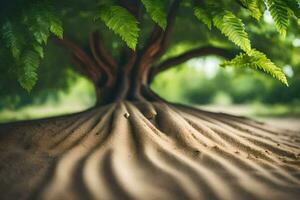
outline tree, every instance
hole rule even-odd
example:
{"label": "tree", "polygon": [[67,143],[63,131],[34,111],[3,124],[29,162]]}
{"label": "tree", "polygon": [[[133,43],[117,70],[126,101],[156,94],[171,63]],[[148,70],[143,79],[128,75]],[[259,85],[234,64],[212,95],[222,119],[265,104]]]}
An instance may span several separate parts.
{"label": "tree", "polygon": [[[212,198],[237,199],[296,198],[299,193],[299,136],[291,131],[283,131],[249,119],[220,113],[212,113],[167,102],[153,92],[148,86],[157,74],[195,57],[215,55],[226,59],[222,65],[253,69],[265,72],[288,86],[287,80],[280,67],[276,66],[263,52],[281,61],[288,58],[287,54],[282,55],[282,50],[292,51],[288,43],[280,43],[284,37],[294,38],[298,28],[293,29],[288,26],[289,22],[295,26],[300,14],[299,2],[295,0],[255,0],[207,1],[173,0],[167,1],[149,0],[89,1],[80,2],[68,1],[19,1],[5,1],[1,7],[1,41],[1,72],[6,78],[1,80],[1,90],[11,90],[2,83],[9,83],[17,80],[25,90],[31,91],[39,77],[37,73],[40,61],[45,57],[44,50],[50,36],[54,43],[65,48],[72,58],[74,69],[92,81],[97,95],[97,103],[95,107],[84,112],[71,115],[46,119],[6,124],[0,127],[1,166],[0,175],[0,189],[3,199],[27,198],[32,199],[138,199],[151,198],[168,199],[187,199]],[[47,73],[40,76],[49,78],[55,83],[67,74],[60,69],[56,74]],[[186,43],[186,52],[176,55],[168,52],[177,45]],[[266,26],[261,18],[268,11],[272,17],[276,26]],[[96,27],[101,27],[100,31],[91,31],[86,45],[82,34]],[[49,54],[66,57],[63,53],[54,48]],[[274,27],[278,30],[280,36],[274,34]],[[273,46],[277,43],[282,49]],[[289,27],[292,35],[287,34]],[[249,38],[254,38],[252,45]],[[242,20],[247,22],[246,28]]]}

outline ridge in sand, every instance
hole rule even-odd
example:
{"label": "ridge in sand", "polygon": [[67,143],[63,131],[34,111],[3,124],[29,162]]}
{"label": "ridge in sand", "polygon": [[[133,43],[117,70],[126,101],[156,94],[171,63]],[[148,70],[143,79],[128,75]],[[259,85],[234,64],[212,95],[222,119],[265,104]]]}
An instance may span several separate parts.
{"label": "ridge in sand", "polygon": [[42,199],[51,200],[102,199],[106,200],[115,199],[234,199],[300,199],[300,137],[299,133],[271,128],[261,123],[248,119],[220,113],[215,113],[198,110],[179,105],[151,102],[131,102],[125,101],[94,108],[84,112],[67,116],[1,125],[0,130],[0,193],[1,199]]}

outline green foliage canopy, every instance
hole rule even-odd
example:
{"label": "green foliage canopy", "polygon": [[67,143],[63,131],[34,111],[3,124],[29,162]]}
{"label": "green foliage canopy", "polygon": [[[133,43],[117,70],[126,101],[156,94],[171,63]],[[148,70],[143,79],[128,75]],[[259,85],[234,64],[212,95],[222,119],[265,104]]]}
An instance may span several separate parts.
{"label": "green foliage canopy", "polygon": [[[139,5],[139,17],[122,5],[121,1],[108,0],[104,1],[94,1],[88,0],[83,2],[67,0],[63,2],[54,0],[18,0],[1,2],[0,31],[1,39],[0,62],[1,76],[1,90],[6,90],[7,80],[17,80],[24,89],[31,91],[38,79],[39,66],[41,65],[41,60],[50,54],[57,55],[57,50],[50,50],[44,55],[48,45],[48,41],[51,35],[62,39],[64,30],[68,36],[74,38],[82,47],[88,33],[83,33],[82,30],[89,31],[97,28],[102,31],[107,45],[111,51],[115,52],[123,46],[119,39],[111,34],[111,30],[122,39],[129,48],[134,49],[141,48],[151,29],[153,22],[163,29],[167,26],[168,9],[173,0],[160,1],[156,0],[137,0],[132,2]],[[298,63],[290,60],[289,56],[280,54],[277,50],[270,50],[272,47],[286,49],[292,58],[292,50],[288,50],[291,46],[292,40],[297,37],[298,31],[296,24],[300,16],[299,0],[241,0],[219,1],[215,0],[203,1],[182,0],[180,6],[171,42],[169,46],[171,51],[179,45],[186,44],[186,49],[208,44],[222,47],[237,52],[236,47],[224,40],[224,36],[243,51],[232,60],[226,61],[221,66],[227,65],[257,69],[265,72],[287,85],[287,80],[281,69],[271,61],[275,57],[275,63],[282,64],[293,64],[298,65]],[[275,24],[267,24],[262,17],[269,12]],[[62,68],[59,73],[52,76],[65,75]],[[275,27],[279,35],[274,34]],[[65,68],[61,65],[55,67]],[[55,70],[48,68],[49,72]]]}

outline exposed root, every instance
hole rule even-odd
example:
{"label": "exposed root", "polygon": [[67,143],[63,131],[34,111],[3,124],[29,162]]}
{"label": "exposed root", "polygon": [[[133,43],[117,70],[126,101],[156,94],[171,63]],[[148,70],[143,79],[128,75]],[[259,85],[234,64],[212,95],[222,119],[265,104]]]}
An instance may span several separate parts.
{"label": "exposed root", "polygon": [[105,199],[264,199],[298,199],[300,194],[300,137],[299,133],[270,128],[261,123],[240,117],[197,110],[179,105],[171,105],[163,103],[143,101],[133,102],[124,101],[96,108],[77,114],[43,120],[8,124],[0,126],[0,189],[1,199]]}

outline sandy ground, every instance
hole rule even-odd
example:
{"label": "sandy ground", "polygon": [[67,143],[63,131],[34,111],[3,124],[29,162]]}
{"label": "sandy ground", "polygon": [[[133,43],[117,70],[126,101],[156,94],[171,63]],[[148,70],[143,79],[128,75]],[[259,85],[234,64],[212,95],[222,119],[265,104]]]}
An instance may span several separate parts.
{"label": "sandy ground", "polygon": [[293,118],[285,117],[283,118],[256,118],[259,120],[265,122],[270,125],[273,126],[281,128],[294,130],[300,132],[300,118]]}
{"label": "sandy ground", "polygon": [[[71,104],[65,105],[58,108],[52,105],[48,106],[43,106],[41,107],[37,106],[25,108],[19,111],[2,110],[0,113],[0,125],[8,122],[24,120],[33,119],[40,119],[52,116],[58,116],[66,114],[74,113],[86,110],[86,106],[81,106],[77,104]],[[225,106],[219,105],[221,106],[215,105],[207,105],[203,106],[196,106],[199,108],[210,111],[227,113],[239,116],[246,116],[256,120],[262,121],[267,123],[275,127],[294,130],[300,132],[300,117],[296,118],[297,117],[263,117],[255,115],[254,110],[251,106],[247,105],[235,105]]]}
{"label": "sandy ground", "polygon": [[88,110],[78,114],[41,120],[30,121],[19,123],[0,125],[0,200],[20,199],[71,200],[94,199],[115,200],[124,199],[157,199],[172,200],[193,199],[248,200],[260,199],[265,200],[299,199],[300,193],[300,135],[291,131],[284,131],[254,121],[225,114],[219,114],[193,109],[180,105],[168,105],[161,103],[139,102],[122,102]]}
{"label": "sandy ground", "polygon": [[225,106],[207,105],[205,106],[199,106],[199,108],[209,111],[226,113],[239,116],[246,116],[256,120],[264,122],[272,126],[285,129],[288,129],[300,132],[300,118],[294,117],[267,117],[255,116],[253,113],[253,109],[247,106],[242,105],[240,106],[236,105],[232,106]]}

